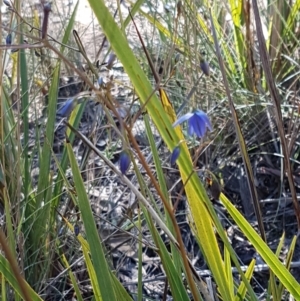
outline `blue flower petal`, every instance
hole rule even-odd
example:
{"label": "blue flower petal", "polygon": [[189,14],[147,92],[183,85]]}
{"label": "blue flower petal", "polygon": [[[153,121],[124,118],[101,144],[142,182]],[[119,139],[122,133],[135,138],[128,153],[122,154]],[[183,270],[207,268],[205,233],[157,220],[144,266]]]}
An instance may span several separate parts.
{"label": "blue flower petal", "polygon": [[68,117],[71,113],[77,104],[77,103],[76,99],[72,99],[68,99],[59,109],[58,108],[57,115],[63,117]]}
{"label": "blue flower petal", "polygon": [[194,128],[191,122],[188,122],[188,134],[189,136],[193,136],[195,131],[194,132]]}
{"label": "blue flower petal", "polygon": [[120,171],[121,171],[123,175],[125,175],[129,167],[130,163],[130,157],[126,151],[122,151],[122,153],[120,155],[119,166],[120,164]]}
{"label": "blue flower petal", "polygon": [[204,112],[200,110],[196,110],[195,113],[196,115],[197,113],[197,116],[201,117],[206,125],[210,130],[211,132],[212,130],[212,128],[210,120],[207,114]]}
{"label": "blue flower petal", "polygon": [[188,121],[188,135],[193,137],[194,133],[197,137],[202,138],[205,134],[207,130],[207,128],[212,131],[212,127],[209,118],[207,114],[201,110],[197,109],[192,112],[193,113],[188,113],[180,117],[173,125],[173,127],[175,127],[180,124],[186,121]]}
{"label": "blue flower petal", "polygon": [[202,138],[205,134],[206,130],[206,126],[205,121],[195,113],[193,117],[191,119],[190,117],[189,123],[197,137]]}
{"label": "blue flower petal", "polygon": [[175,127],[180,124],[190,119],[194,114],[195,113],[188,113],[182,116],[178,119],[177,119],[173,125],[173,127]]}
{"label": "blue flower petal", "polygon": [[177,146],[173,149],[172,155],[171,153],[171,158],[170,160],[171,166],[174,165],[180,154],[180,148],[181,147]]}

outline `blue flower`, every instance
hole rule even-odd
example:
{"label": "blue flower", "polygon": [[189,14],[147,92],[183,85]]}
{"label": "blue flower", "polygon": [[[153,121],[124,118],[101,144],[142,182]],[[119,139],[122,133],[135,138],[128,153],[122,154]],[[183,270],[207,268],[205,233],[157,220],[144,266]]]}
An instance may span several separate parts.
{"label": "blue flower", "polygon": [[180,154],[180,146],[176,146],[173,150],[172,155],[171,153],[171,158],[170,160],[171,166],[174,165]]}
{"label": "blue flower", "polygon": [[202,138],[205,134],[207,129],[208,128],[211,132],[212,128],[208,115],[204,112],[202,111],[197,109],[190,113],[188,113],[180,117],[173,125],[173,127],[175,127],[180,124],[186,121],[188,121],[188,135],[191,136],[195,134],[198,138]]}
{"label": "blue flower", "polygon": [[78,102],[77,99],[71,98],[72,99],[68,99],[59,109],[58,108],[57,115],[63,117],[68,117],[76,106]]}
{"label": "blue flower", "polygon": [[120,155],[119,166],[120,164],[120,169],[123,175],[125,175],[129,167],[130,163],[130,157],[126,151],[122,151]]}

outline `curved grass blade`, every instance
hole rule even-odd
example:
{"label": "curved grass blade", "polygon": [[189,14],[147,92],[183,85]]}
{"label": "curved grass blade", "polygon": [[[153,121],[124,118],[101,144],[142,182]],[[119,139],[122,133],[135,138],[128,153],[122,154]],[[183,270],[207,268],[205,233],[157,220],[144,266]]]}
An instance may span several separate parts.
{"label": "curved grass blade", "polygon": [[[295,249],[297,240],[299,238],[296,236],[294,236],[290,245],[288,255],[287,253],[286,263],[285,265],[288,270],[290,270],[290,268],[291,264]],[[282,283],[283,282],[280,282],[277,289],[278,293],[278,299],[281,300],[282,300],[283,293],[284,291],[284,287]]]}
{"label": "curved grass blade", "polygon": [[[21,290],[18,282],[13,272],[9,263],[6,259],[1,253],[0,255],[0,273],[3,278],[8,282],[17,294],[23,298],[24,298],[23,294]],[[33,290],[25,280],[23,280],[23,283],[26,287],[26,289],[32,301],[42,301],[42,297],[41,299],[38,294]]]}
{"label": "curved grass blade", "polygon": [[247,237],[249,241],[254,247],[279,280],[284,286],[293,296],[296,300],[300,300],[300,285],[279,260],[277,257],[270,249],[258,234],[251,226],[238,210],[234,206],[226,197],[224,194],[221,194],[220,199],[230,215],[246,237]]}
{"label": "curved grass blade", "polygon": [[68,273],[72,283],[74,289],[76,294],[76,299],[79,301],[84,301],[81,295],[81,293],[76,280],[75,276],[74,276],[70,266],[64,254],[62,254],[62,260],[66,268],[67,270],[68,268]]}
{"label": "curved grass blade", "polygon": [[[235,295],[234,301],[238,301],[245,300],[245,298],[247,290],[244,282],[242,281],[237,291],[236,296]],[[255,262],[257,262],[253,259],[249,265],[245,273],[245,275],[246,279],[250,282],[251,279],[255,268]]]}
{"label": "curved grass blade", "polygon": [[118,278],[113,274],[112,273],[112,277],[113,283],[117,297],[118,300],[127,301],[132,301],[132,299],[129,295],[125,288],[124,287],[120,282]]}
{"label": "curved grass blade", "polygon": [[[278,294],[278,290],[274,273],[271,270],[270,272],[270,278],[268,288],[268,300],[269,300],[271,296],[273,300],[278,300]],[[276,255],[278,259],[283,246],[285,238],[285,234],[284,232],[280,239],[279,243],[277,247],[275,255]],[[279,299],[280,301],[281,299],[281,298]]]}
{"label": "curved grass blade", "polygon": [[230,253],[228,249],[226,248],[225,247],[224,254],[224,261],[227,278],[228,278],[228,282],[230,286],[230,291],[232,298],[233,301],[234,297],[234,282],[233,278],[231,262]]}
{"label": "curved grass blade", "polygon": [[82,243],[82,239],[84,242],[84,240],[79,233],[79,235],[78,238],[81,243],[82,248],[84,256],[86,267],[87,265],[87,269],[93,290],[94,296],[94,300],[97,301],[101,301],[106,299],[102,299],[100,291],[100,283],[99,283],[96,275],[94,266],[92,262],[88,251],[90,250],[86,247],[86,244]]}

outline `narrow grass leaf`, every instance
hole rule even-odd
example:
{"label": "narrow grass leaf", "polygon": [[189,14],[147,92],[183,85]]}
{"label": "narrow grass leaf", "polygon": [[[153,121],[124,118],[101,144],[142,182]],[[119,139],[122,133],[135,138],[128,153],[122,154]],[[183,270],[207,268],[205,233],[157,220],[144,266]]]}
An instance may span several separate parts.
{"label": "narrow grass leaf", "polygon": [[[57,177],[55,183],[54,191],[53,194],[55,198],[53,201],[53,207],[52,209],[56,208],[61,198],[61,194],[64,183],[66,183],[63,179],[68,166],[68,157],[67,150],[64,146],[64,148],[62,152],[62,156],[59,164],[58,165],[60,172]],[[86,102],[83,102],[77,107],[75,109],[72,113],[69,119],[69,122],[76,130],[78,127],[84,111],[85,110]],[[68,139],[69,140],[71,144],[74,140],[75,134],[68,129],[67,131]],[[54,214],[51,214],[52,217],[54,217]]]}
{"label": "narrow grass leaf", "polygon": [[233,278],[231,262],[230,253],[228,249],[226,247],[224,250],[224,261],[226,273],[228,279],[228,283],[230,286],[230,291],[232,298],[233,301],[234,297],[234,282]]}
{"label": "narrow grass leaf", "polygon": [[54,130],[56,118],[56,109],[58,89],[60,73],[60,63],[58,63],[55,68],[53,76],[52,82],[49,93],[49,104],[47,110],[47,114],[48,118],[46,126],[45,136],[45,140],[44,144],[42,148],[42,152],[39,158],[39,166],[40,170],[39,175],[37,192],[36,199],[36,205],[35,209],[37,212],[36,220],[34,222],[35,226],[31,229],[34,229],[34,243],[36,248],[40,244],[46,230],[47,222],[49,218],[50,202],[41,210],[43,202],[45,201],[50,184],[50,178],[51,156],[52,149],[54,137]]}
{"label": "narrow grass leaf", "polygon": [[[274,300],[278,300],[278,289],[276,282],[275,276],[273,272],[271,270],[270,272],[270,277],[268,285],[268,298],[272,297]],[[285,238],[285,233],[283,233],[281,237],[278,245],[276,251],[275,255],[276,255],[278,259],[283,246]],[[280,301],[281,299],[281,298],[279,299]]]}
{"label": "narrow grass leaf", "polygon": [[[153,133],[150,125],[149,116],[145,115],[143,119],[144,119],[146,131],[150,145],[155,165],[155,169],[157,174],[159,185],[166,199],[170,202],[169,197],[168,190],[166,185],[165,176],[162,169],[161,162],[156,145],[153,135]],[[177,248],[175,251],[174,246],[172,243],[171,248],[172,253],[173,257],[173,260],[176,267],[177,271],[180,271],[181,267],[181,263],[179,259],[179,254]],[[169,214],[167,214],[167,210],[165,210],[167,221],[167,225],[170,230],[175,235],[175,231],[172,224]]]}
{"label": "narrow grass leaf", "polygon": [[111,275],[100,240],[95,223],[89,201],[77,162],[71,146],[68,142],[66,145],[72,170],[77,193],[78,195],[78,204],[80,211],[86,234],[88,243],[90,247],[91,257],[93,262],[93,266],[95,270],[97,281],[100,289],[100,293],[104,301],[116,301],[116,297],[113,286],[112,282]]}
{"label": "narrow grass leaf", "polygon": [[[247,291],[246,286],[244,282],[245,281],[242,281],[238,288],[237,292],[236,293],[236,297],[235,295],[234,301],[240,301],[245,300],[246,293]],[[245,275],[246,279],[250,282],[251,279],[255,268],[255,263],[257,262],[253,259],[250,263],[245,273]]]}
{"label": "narrow grass leaf", "polygon": [[148,212],[143,205],[142,209],[152,237],[153,237],[156,245],[160,252],[159,254],[168,280],[170,284],[171,292],[172,290],[172,295],[175,301],[186,301],[190,300],[181,279],[181,275],[176,268],[167,250],[165,245],[153,224]]}
{"label": "narrow grass leaf", "polygon": [[101,301],[105,299],[102,299],[100,291],[100,287],[95,270],[94,266],[91,260],[88,250],[90,250],[85,246],[87,245],[82,243],[83,239],[80,234],[80,236],[78,238],[81,243],[84,256],[85,262],[93,290],[94,296],[95,301]]}
{"label": "narrow grass leaf", "polygon": [[[18,283],[17,279],[16,279],[8,261],[4,258],[2,254],[0,254],[0,273],[3,278],[9,283],[14,290],[19,296],[23,297],[23,295]],[[28,283],[24,280],[26,286],[27,292],[28,292],[30,296],[32,301],[43,301],[35,291],[30,287]]]}
{"label": "narrow grass leaf", "polygon": [[139,236],[138,247],[138,301],[143,301],[143,285],[142,281],[143,277],[143,243],[142,245],[143,234],[141,212],[142,212],[140,208],[138,208],[138,226],[137,224]]}
{"label": "narrow grass leaf", "polygon": [[[29,137],[29,121],[28,117],[29,101],[29,95],[28,76],[27,61],[25,51],[24,49],[20,49],[20,70],[22,95],[21,102],[23,110],[22,117],[24,132],[23,153],[24,151],[24,172],[23,176],[24,180],[24,188],[25,202],[27,203],[28,192],[31,185],[31,178],[30,173],[28,153]],[[23,39],[23,37],[20,38]]]}
{"label": "narrow grass leaf", "polygon": [[133,300],[128,293],[124,287],[120,282],[118,278],[113,274],[110,275],[112,275],[112,279],[113,283],[117,298],[117,300],[128,301],[133,301]]}
{"label": "narrow grass leaf", "polygon": [[76,299],[79,301],[84,301],[81,294],[80,290],[75,277],[67,260],[64,254],[62,254],[61,259],[65,266],[68,271],[68,274],[72,283],[76,296]]}
{"label": "narrow grass leaf", "polygon": [[296,300],[300,300],[300,285],[279,260],[262,239],[246,220],[242,215],[234,206],[225,196],[224,194],[221,194],[220,199],[230,215],[246,237],[247,237],[249,241],[254,247],[279,280],[284,286],[293,296]]}
{"label": "narrow grass leaf", "polygon": [[[286,260],[285,267],[286,265],[287,270],[290,270],[290,268],[294,253],[296,245],[296,244],[298,237],[296,236],[294,236],[290,245]],[[284,287],[281,281],[278,286],[278,299],[281,300],[282,300],[283,295],[284,291]]]}

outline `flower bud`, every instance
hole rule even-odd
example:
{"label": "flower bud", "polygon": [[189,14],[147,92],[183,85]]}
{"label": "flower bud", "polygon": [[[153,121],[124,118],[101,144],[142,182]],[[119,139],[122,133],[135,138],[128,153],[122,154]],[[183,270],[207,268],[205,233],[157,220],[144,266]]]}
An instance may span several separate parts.
{"label": "flower bud", "polygon": [[206,76],[209,76],[210,74],[210,69],[209,64],[205,61],[201,60],[200,63],[200,67],[203,72]]}
{"label": "flower bud", "polygon": [[78,236],[80,231],[78,224],[75,224],[74,226],[74,230],[75,236]]}
{"label": "flower bud", "polygon": [[10,8],[11,6],[10,2],[7,0],[3,0],[3,3]]}
{"label": "flower bud", "polygon": [[7,45],[11,45],[12,41],[12,35],[10,34],[8,34],[6,38],[6,43]]}
{"label": "flower bud", "polygon": [[98,79],[98,83],[100,87],[104,85],[104,81],[103,77],[99,77]]}
{"label": "flower bud", "polygon": [[114,62],[116,59],[117,58],[115,54],[113,53],[112,52],[109,56],[107,63],[107,69],[111,70],[113,66]]}
{"label": "flower bud", "polygon": [[129,167],[130,163],[130,157],[126,151],[122,151],[120,155],[119,166],[120,164],[120,171],[121,171],[123,175],[125,175]]}

